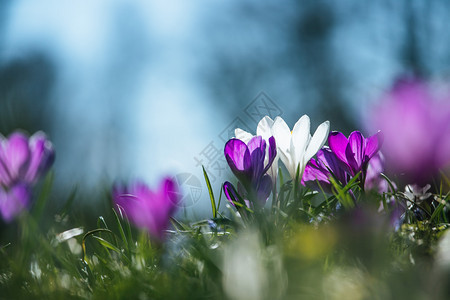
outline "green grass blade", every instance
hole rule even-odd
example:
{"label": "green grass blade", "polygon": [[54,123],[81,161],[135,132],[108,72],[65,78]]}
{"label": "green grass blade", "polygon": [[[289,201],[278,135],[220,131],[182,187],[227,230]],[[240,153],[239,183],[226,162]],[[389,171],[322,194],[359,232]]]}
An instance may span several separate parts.
{"label": "green grass blade", "polygon": [[209,193],[210,200],[211,202],[211,206],[212,210],[213,218],[216,218],[217,216],[217,209],[214,196],[210,182],[209,178],[204,167],[205,166],[202,166],[203,172],[208,189]]}

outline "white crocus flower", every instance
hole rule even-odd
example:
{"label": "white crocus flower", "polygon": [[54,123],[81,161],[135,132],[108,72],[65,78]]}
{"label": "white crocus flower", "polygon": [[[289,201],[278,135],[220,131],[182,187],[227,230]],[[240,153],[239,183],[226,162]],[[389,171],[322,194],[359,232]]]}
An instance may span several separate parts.
{"label": "white crocus flower", "polygon": [[303,115],[295,124],[292,133],[288,126],[282,118],[278,117],[275,120],[272,126],[272,130],[277,146],[277,148],[280,158],[286,167],[292,179],[295,179],[297,168],[299,168],[299,178],[302,178],[305,167],[307,163],[323,146],[328,138],[330,126],[329,121],[326,121],[319,125],[312,137],[310,133],[310,120],[307,115]]}
{"label": "white crocus flower", "polygon": [[[274,121],[268,116],[266,116],[262,119],[261,119],[257,126],[256,135],[262,137],[266,142],[266,152],[264,165],[266,165],[269,159],[269,153],[268,155],[269,147],[269,138],[273,136],[272,128]],[[241,140],[247,144],[253,136],[252,134],[245,131],[239,128],[235,129],[235,134],[236,138]],[[268,173],[271,177],[274,183],[276,182],[278,171],[278,163],[279,155],[278,152],[273,162],[271,167],[269,168]],[[277,142],[276,137],[274,137],[276,144]],[[277,147],[277,153],[278,151],[278,145]],[[275,120],[279,118],[278,116]]]}

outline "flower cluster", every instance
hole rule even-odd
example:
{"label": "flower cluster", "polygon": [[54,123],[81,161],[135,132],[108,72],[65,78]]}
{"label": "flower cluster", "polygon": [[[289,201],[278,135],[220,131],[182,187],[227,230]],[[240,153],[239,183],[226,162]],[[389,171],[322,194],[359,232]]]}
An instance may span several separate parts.
{"label": "flower cluster", "polygon": [[22,211],[30,205],[31,195],[31,188],[36,182],[41,177],[49,170],[54,160],[54,153],[53,146],[44,133],[38,132],[30,137],[20,132],[15,132],[7,138],[0,136],[0,212],[4,221],[9,222],[19,215]]}
{"label": "flower cluster", "polygon": [[[279,157],[287,169],[292,179],[296,179],[297,174],[301,179],[307,163],[325,143],[329,132],[329,122],[325,121],[316,130],[312,137],[310,133],[310,118],[305,114],[295,123],[292,133],[282,117],[278,117],[273,120],[266,115],[258,124],[256,137],[238,128],[235,132],[236,138],[228,141],[225,147],[225,156],[231,169],[239,180],[237,192],[230,182],[224,183],[224,191],[228,200],[234,203],[239,196],[245,199],[245,205],[261,207],[265,204],[276,181],[278,169],[278,159]],[[266,152],[266,140],[270,145]]]}
{"label": "flower cluster", "polygon": [[[258,124],[255,137],[251,134],[238,128],[235,132],[236,138],[229,140],[225,147],[225,154],[228,164],[239,181],[237,191],[230,182],[225,182],[224,191],[227,198],[234,204],[238,198],[243,198],[246,206],[251,207],[256,206],[263,207],[272,190],[276,189],[275,185],[278,173],[278,157],[282,161],[293,180],[300,180],[302,184],[318,189],[317,182],[321,188],[328,192],[332,192],[332,184],[329,178],[333,177],[344,186],[351,177],[359,175],[362,189],[376,189],[382,192],[387,190],[387,183],[381,179],[380,174],[383,170],[383,157],[379,150],[383,141],[380,131],[366,139],[359,131],[353,131],[347,139],[342,133],[335,131],[329,133],[330,123],[326,121],[319,125],[314,134],[310,135],[310,118],[304,114],[298,121],[291,132],[288,126],[281,117],[276,117],[274,121],[266,115]],[[269,142],[270,146],[267,150],[265,141]],[[328,139],[329,146],[323,146]],[[317,159],[312,158],[317,154]]]}

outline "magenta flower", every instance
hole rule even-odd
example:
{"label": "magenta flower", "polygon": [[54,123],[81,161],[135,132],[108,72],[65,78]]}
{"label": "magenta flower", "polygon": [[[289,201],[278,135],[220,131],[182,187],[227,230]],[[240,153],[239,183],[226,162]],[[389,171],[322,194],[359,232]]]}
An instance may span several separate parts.
{"label": "magenta flower", "polygon": [[[242,198],[246,199],[250,205],[256,205],[259,207],[263,207],[269,196],[272,189],[272,181],[267,172],[271,166],[277,154],[275,139],[272,137],[269,138],[269,150],[267,154],[269,157],[265,166],[266,146],[266,141],[260,136],[255,136],[247,144],[238,139],[231,139],[226,143],[224,151],[226,159],[232,171],[239,180],[238,191]],[[234,201],[229,197],[236,189],[231,190],[232,184],[227,181],[224,185],[224,191],[229,201]]]}
{"label": "magenta flower", "polygon": [[15,132],[6,139],[0,135],[0,185],[7,186],[13,185],[18,182],[22,182],[32,184],[45,174],[53,163],[54,159],[54,151],[51,143],[43,132],[37,132],[29,138],[24,134],[20,132]]}
{"label": "magenta flower", "polygon": [[54,153],[53,146],[44,133],[38,132],[29,138],[29,137],[20,132],[15,132],[7,138],[0,136],[0,212],[5,222],[10,222],[25,209],[29,207],[31,200],[31,188],[34,183],[48,171],[54,160]]}
{"label": "magenta flower", "polygon": [[385,137],[384,152],[386,156],[387,164],[392,171],[403,175],[406,181],[421,184],[427,183],[433,175],[438,173],[439,169],[450,165],[450,95],[446,94],[440,99],[433,94],[429,86],[424,82],[417,80],[400,80],[382,100],[380,106],[374,109],[370,127],[381,129]]}
{"label": "magenta flower", "polygon": [[346,170],[351,176],[355,176],[359,172],[361,172],[361,182],[364,183],[365,181],[367,169],[370,159],[377,154],[382,144],[382,137],[379,131],[375,135],[365,138],[358,130],[351,133],[348,139],[341,133],[336,131],[332,131],[329,136],[328,141],[330,149],[335,153],[339,160],[345,164]]}
{"label": "magenta flower", "polygon": [[[315,190],[319,190],[323,189],[324,192],[331,193],[332,191],[332,184],[329,177],[333,177],[343,185],[347,184],[350,178],[349,170],[348,166],[341,161],[328,147],[323,147],[317,154],[317,159],[311,159],[306,166],[302,180],[302,184],[310,187]],[[383,192],[387,192],[388,185],[386,181],[380,176],[384,169],[384,160],[380,151],[369,160],[366,174],[365,185],[364,184],[365,190],[369,190],[374,189],[381,193]]]}
{"label": "magenta flower", "polygon": [[164,232],[169,226],[170,217],[175,213],[179,199],[179,194],[175,182],[169,178],[165,178],[162,182],[158,191],[151,191],[148,186],[141,182],[136,182],[129,187],[125,187],[117,185],[113,187],[113,199],[118,208],[123,210],[130,220],[138,227],[148,231],[150,235],[161,241],[164,239]]}
{"label": "magenta flower", "polygon": [[[333,175],[341,184],[345,185],[348,181],[347,178],[346,167],[331,150],[329,147],[325,147],[318,151],[317,156],[317,160],[313,158],[307,163],[302,179],[302,184],[307,185],[312,188],[318,190],[321,188],[326,192],[331,193],[332,189],[332,185],[330,179]],[[317,185],[320,184],[320,187]]]}

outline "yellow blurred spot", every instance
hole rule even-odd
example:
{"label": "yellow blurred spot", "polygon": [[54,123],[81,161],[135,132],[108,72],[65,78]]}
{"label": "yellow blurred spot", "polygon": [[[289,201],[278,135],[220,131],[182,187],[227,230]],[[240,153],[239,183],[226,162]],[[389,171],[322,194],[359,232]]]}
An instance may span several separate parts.
{"label": "yellow blurred spot", "polygon": [[329,254],[333,249],[337,240],[337,234],[335,230],[327,226],[323,226],[315,229],[313,226],[300,226],[292,235],[288,244],[288,251],[291,256],[300,256],[307,260],[317,260]]}

